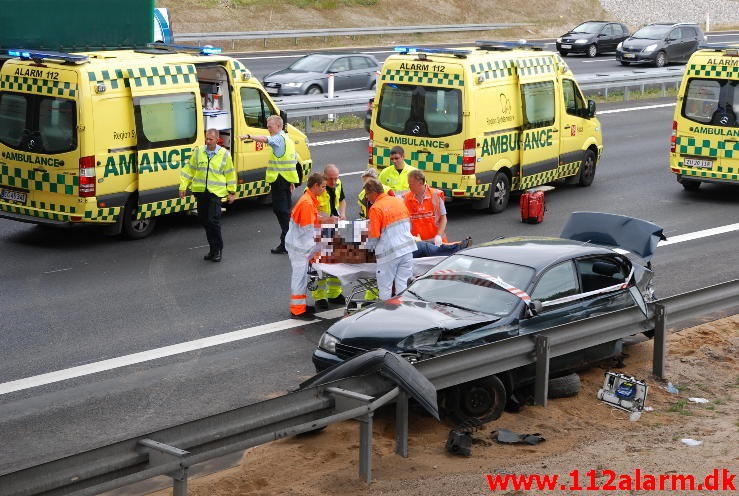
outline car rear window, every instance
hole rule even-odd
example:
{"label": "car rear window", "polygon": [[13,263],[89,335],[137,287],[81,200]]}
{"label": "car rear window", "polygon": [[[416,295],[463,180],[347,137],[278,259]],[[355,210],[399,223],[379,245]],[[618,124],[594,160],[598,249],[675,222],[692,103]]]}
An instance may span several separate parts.
{"label": "car rear window", "polygon": [[7,146],[14,149],[43,154],[54,154],[68,152],[77,148],[77,135],[76,130],[77,124],[76,101],[69,99],[22,93],[0,92],[0,141]]}
{"label": "car rear window", "polygon": [[688,82],[682,109],[682,115],[689,120],[703,124],[725,127],[737,127],[736,111],[739,106],[739,93],[737,89],[738,81],[723,79],[706,79],[692,78]]}
{"label": "car rear window", "polygon": [[462,131],[462,92],[458,89],[426,86],[404,85],[390,83],[383,86],[380,98],[377,122],[381,127],[395,133],[424,137],[439,137],[457,134]]}

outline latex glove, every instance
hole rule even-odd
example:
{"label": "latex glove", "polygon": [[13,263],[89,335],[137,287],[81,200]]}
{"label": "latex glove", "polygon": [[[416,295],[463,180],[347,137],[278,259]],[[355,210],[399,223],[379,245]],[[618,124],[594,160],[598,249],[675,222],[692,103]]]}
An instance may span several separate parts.
{"label": "latex glove", "polygon": [[438,247],[442,245],[442,238],[441,236],[437,234],[434,238],[434,245]]}

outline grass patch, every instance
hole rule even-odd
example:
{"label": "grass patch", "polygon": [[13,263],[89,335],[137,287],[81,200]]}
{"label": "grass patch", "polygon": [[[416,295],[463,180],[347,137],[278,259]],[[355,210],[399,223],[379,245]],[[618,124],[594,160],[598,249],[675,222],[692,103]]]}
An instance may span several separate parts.
{"label": "grass patch", "polygon": [[678,413],[682,415],[688,415],[686,416],[694,415],[690,411],[686,409],[687,403],[688,403],[687,399],[683,399],[681,398],[674,404],[668,409],[669,412]]}
{"label": "grass patch", "polygon": [[[354,129],[362,128],[364,125],[364,118],[353,114],[337,114],[333,121],[311,117],[310,126],[310,133],[334,131]],[[290,122],[290,124],[306,133],[306,124],[305,119],[297,119]]]}

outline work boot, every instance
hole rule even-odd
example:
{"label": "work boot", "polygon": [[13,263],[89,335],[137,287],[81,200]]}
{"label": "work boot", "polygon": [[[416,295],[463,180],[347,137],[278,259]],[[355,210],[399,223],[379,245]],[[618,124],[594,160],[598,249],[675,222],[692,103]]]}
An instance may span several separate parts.
{"label": "work boot", "polygon": [[214,253],[211,249],[206,256],[205,254],[203,258],[205,260],[213,260]]}
{"label": "work boot", "polygon": [[328,301],[333,304],[336,304],[345,305],[346,301],[346,300],[343,294],[340,294],[337,296],[329,299]]}
{"label": "work boot", "polygon": [[318,308],[324,310],[328,309],[329,307],[328,301],[325,299],[318,299],[320,300],[316,300],[315,305]]}
{"label": "work boot", "polygon": [[302,320],[314,320],[315,318],[315,307],[313,306],[307,306],[305,312],[297,315],[290,313],[290,317],[293,319]]}
{"label": "work boot", "polygon": [[272,254],[286,254],[287,252],[284,245],[281,244],[276,247],[270,250]]}
{"label": "work boot", "polygon": [[219,250],[214,252],[211,259],[214,262],[221,262],[222,258],[222,251]]}

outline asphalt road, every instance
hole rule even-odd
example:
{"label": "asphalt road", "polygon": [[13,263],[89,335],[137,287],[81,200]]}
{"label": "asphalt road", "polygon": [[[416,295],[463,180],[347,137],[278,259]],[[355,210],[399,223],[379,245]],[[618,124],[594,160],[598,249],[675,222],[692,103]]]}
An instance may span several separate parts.
{"label": "asphalt road", "polygon": [[[306,54],[315,52],[319,50],[291,50],[289,51],[280,51],[230,54],[244,63],[260,81],[267,74],[287,67],[300,57]],[[616,61],[615,54],[607,54],[591,58],[581,55],[570,55],[564,59],[575,74],[610,73],[631,73],[635,71],[652,70],[647,66],[635,66],[625,67]],[[368,47],[353,49],[334,49],[320,50],[321,52],[354,51],[374,55],[381,64],[393,52],[393,45],[382,47]],[[708,34],[708,44],[739,42],[739,32]],[[471,34],[470,41],[465,44],[441,44],[433,46],[451,47],[468,46],[476,40],[475,35]],[[538,43],[543,43],[548,50],[555,50],[555,45],[553,39],[531,41]]]}
{"label": "asphalt road", "polygon": [[[7,221],[0,222],[0,253],[3,259],[0,292],[2,343],[0,350],[0,387],[17,380],[286,319],[290,269],[286,257],[271,255],[268,249],[277,243],[278,227],[270,208],[251,201],[230,206],[222,221],[226,247],[221,265],[203,261],[205,237],[193,216],[165,217],[152,237],[134,243],[106,237],[94,229],[58,230]],[[309,356],[322,331],[330,325],[329,320],[193,351],[0,395],[0,474],[44,461],[265,399],[295,387],[300,380],[313,374]],[[572,210],[605,211],[645,218],[663,226],[668,237],[739,222],[739,199],[736,188],[706,184],[696,193],[685,193],[668,170],[667,161],[673,106],[600,114],[606,150],[591,188],[559,185],[547,195],[548,214],[541,225],[521,225],[515,197],[507,211],[493,216],[451,205],[448,233],[452,239],[471,235],[477,242],[501,235],[558,235]],[[734,231],[659,248],[654,261],[656,289],[663,297],[739,277],[738,233]],[[312,137],[314,164],[337,163],[345,174],[366,168],[366,134],[359,130]],[[348,198],[353,199],[360,188],[358,174],[343,177]],[[320,142],[354,138],[358,140],[334,144]],[[357,213],[352,199],[350,213]]]}

